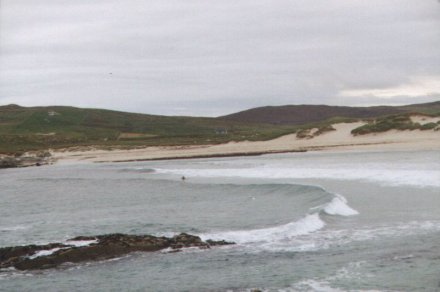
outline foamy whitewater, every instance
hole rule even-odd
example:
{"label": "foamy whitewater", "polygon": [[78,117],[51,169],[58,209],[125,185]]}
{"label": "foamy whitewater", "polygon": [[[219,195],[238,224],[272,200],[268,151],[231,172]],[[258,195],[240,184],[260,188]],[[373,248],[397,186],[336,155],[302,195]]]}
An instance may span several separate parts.
{"label": "foamy whitewater", "polygon": [[[136,253],[114,260],[63,266],[57,269],[24,273],[10,269],[0,271],[0,291],[249,291],[256,288],[265,291],[438,291],[440,276],[438,271],[440,250],[440,151],[402,152],[297,153],[259,156],[109,164],[84,164],[0,170],[0,247],[17,245],[59,242],[74,246],[88,245],[95,241],[68,241],[69,238],[118,232],[134,234],[173,235],[184,231],[208,239],[235,241],[236,245],[214,248],[209,250],[189,249],[180,252]],[[33,258],[54,253],[57,249],[37,251]]]}
{"label": "foamy whitewater", "polygon": [[[389,169],[385,164],[371,165],[363,165],[358,168],[348,168],[342,164],[340,169],[310,168],[303,168],[293,169],[288,166],[280,165],[278,168],[272,165],[268,165],[261,168],[257,167],[255,168],[239,169],[235,168],[217,169],[158,169],[160,173],[182,174],[189,177],[232,177],[255,178],[265,179],[269,178],[274,179],[309,179],[318,178],[336,180],[343,178],[346,180],[358,180],[376,182],[385,185],[403,185],[425,187],[440,187],[440,175],[438,170],[424,170],[423,174],[420,171],[411,169]],[[375,168],[368,168],[372,166]]]}
{"label": "foamy whitewater", "polygon": [[[331,215],[349,216],[358,214],[358,212],[347,205],[346,199],[340,195],[335,195],[335,197],[328,203],[322,206],[311,208],[306,216],[296,221],[282,225],[268,228],[249,230],[231,231],[216,233],[200,234],[201,238],[205,240],[209,239],[222,240],[222,239],[235,242],[239,244],[249,244],[254,243],[257,248],[270,248],[275,247],[278,251],[280,247],[279,242],[286,242],[287,248],[291,247],[297,250],[298,246],[291,246],[291,242],[290,240],[300,235],[305,235],[320,230],[325,226],[325,222],[321,219],[320,214],[322,212]],[[276,246],[266,245],[260,245],[261,242],[278,243]],[[298,247],[303,250],[303,245]]]}

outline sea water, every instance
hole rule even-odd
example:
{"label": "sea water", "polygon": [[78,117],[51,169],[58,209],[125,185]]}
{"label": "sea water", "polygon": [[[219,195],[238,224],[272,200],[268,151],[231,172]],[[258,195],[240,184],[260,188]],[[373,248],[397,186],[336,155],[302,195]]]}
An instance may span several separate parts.
{"label": "sea water", "polygon": [[76,236],[112,233],[147,234],[171,236],[183,232],[199,235],[204,239],[222,239],[236,242],[236,245],[213,248],[209,250],[189,249],[179,253],[135,253],[112,260],[71,265],[43,271],[21,272],[11,269],[0,271],[0,291],[249,291],[256,288],[265,291],[440,291],[440,151],[408,152],[314,152],[241,157],[107,164],[64,164],[35,168],[0,170],[0,247],[65,241]]}

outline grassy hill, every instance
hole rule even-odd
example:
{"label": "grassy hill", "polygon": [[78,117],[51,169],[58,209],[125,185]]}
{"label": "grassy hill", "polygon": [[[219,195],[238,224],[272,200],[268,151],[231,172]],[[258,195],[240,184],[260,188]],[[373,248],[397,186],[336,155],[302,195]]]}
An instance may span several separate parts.
{"label": "grassy hill", "polygon": [[291,126],[277,127],[271,125],[251,124],[211,118],[181,117],[175,117],[139,114],[97,109],[87,109],[71,107],[23,107],[16,105],[0,106],[0,153],[15,153],[24,151],[75,146],[100,145],[102,147],[110,146],[131,147],[150,145],[184,145],[214,143],[220,143],[233,140],[263,140],[273,138],[296,130]]}
{"label": "grassy hill", "polygon": [[348,107],[313,105],[270,107],[257,108],[218,118],[188,117],[174,117],[131,113],[99,109],[90,109],[60,106],[40,107],[23,107],[16,105],[0,106],[0,153],[7,154],[18,153],[31,150],[97,145],[103,148],[108,147],[129,148],[141,146],[164,145],[188,145],[222,143],[230,141],[252,140],[268,140],[312,126],[324,127],[332,122],[345,121],[352,119],[381,117],[393,114],[402,114],[410,112],[416,112],[434,114],[440,113],[440,102],[414,105],[398,107]]}
{"label": "grassy hill", "polygon": [[365,119],[368,118],[380,117],[388,115],[412,112],[417,112],[421,113],[434,114],[440,113],[440,101],[436,102],[395,107],[391,106],[355,107],[316,105],[299,105],[271,106],[255,108],[224,116],[220,118],[230,121],[252,123],[265,123],[277,125],[300,125],[308,123],[315,123],[338,117],[343,118]]}

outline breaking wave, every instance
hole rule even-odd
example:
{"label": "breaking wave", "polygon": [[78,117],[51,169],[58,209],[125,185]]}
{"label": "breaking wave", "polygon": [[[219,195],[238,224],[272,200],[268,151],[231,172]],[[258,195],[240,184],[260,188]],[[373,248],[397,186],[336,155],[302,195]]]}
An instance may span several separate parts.
{"label": "breaking wave", "polygon": [[353,209],[349,206],[348,206],[346,198],[338,194],[335,194],[335,196],[330,203],[324,206],[323,211],[328,214],[331,215],[336,215],[347,216],[356,215],[360,213],[358,211]]}
{"label": "breaking wave", "polygon": [[[272,227],[248,230],[228,231],[200,234],[200,237],[205,240],[209,239],[218,240],[223,240],[232,241],[242,245],[257,244],[260,248],[267,249],[279,249],[280,245],[289,245],[289,242],[297,237],[316,232],[325,227],[326,223],[322,218],[322,214],[338,216],[350,216],[360,214],[356,210],[352,208],[347,204],[347,200],[342,195],[334,194],[332,199],[328,203],[321,206],[314,207],[310,209],[308,214],[296,221],[281,225]],[[308,249],[304,245],[295,247],[295,249],[300,250]]]}
{"label": "breaking wave", "polygon": [[262,167],[236,168],[215,168],[205,169],[201,168],[187,169],[156,169],[157,173],[177,174],[189,177],[231,177],[271,179],[314,179],[318,178],[322,179],[341,180],[357,180],[374,182],[386,185],[393,186],[406,185],[416,187],[440,187],[440,171],[435,169],[430,170],[426,169],[422,170],[418,169],[402,169],[370,168],[363,168],[335,167],[333,168],[291,167],[270,165],[266,165]]}
{"label": "breaking wave", "polygon": [[[358,211],[349,206],[346,198],[338,194],[333,194],[320,187],[316,186],[292,184],[257,184],[255,185],[242,185],[243,191],[250,191],[249,187],[256,188],[251,191],[259,189],[269,188],[269,186],[274,186],[276,192],[281,191],[287,195],[295,195],[302,194],[302,202],[298,197],[298,203],[303,207],[301,215],[297,216],[295,220],[285,224],[280,225],[254,229],[234,230],[217,231],[199,234],[202,239],[223,240],[232,241],[242,245],[251,245],[266,249],[272,249],[280,247],[282,245],[289,245],[295,238],[317,232],[326,226],[325,216],[348,216],[359,215]],[[274,170],[274,169],[263,168],[237,169],[156,169],[156,173],[163,173],[181,175],[192,177],[234,177],[257,178],[278,178],[295,177],[296,172],[291,170],[281,169]],[[310,202],[315,200],[318,206],[310,207]],[[294,247],[303,250],[305,246]]]}

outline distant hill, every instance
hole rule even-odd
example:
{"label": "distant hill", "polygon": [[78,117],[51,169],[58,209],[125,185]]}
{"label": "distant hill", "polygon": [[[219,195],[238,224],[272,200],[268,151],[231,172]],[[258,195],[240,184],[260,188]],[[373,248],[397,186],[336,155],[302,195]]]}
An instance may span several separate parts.
{"label": "distant hill", "polygon": [[62,106],[34,107],[22,107],[18,105],[12,105],[0,106],[0,153],[8,154],[40,149],[95,145],[102,148],[109,147],[134,147],[164,145],[180,145],[211,144],[245,140],[255,141],[272,139],[285,134],[296,132],[301,125],[319,122],[326,123],[333,121],[340,121],[349,118],[369,118],[409,112],[434,113],[440,113],[440,102],[425,104],[420,104],[397,107],[347,107],[316,105],[305,105],[256,108],[223,117],[213,118],[153,115],[132,113],[99,109],[91,109]]}
{"label": "distant hill", "polygon": [[237,122],[256,123],[264,123],[278,125],[299,125],[324,121],[333,118],[353,118],[358,119],[371,118],[395,114],[411,112],[427,113],[429,114],[440,113],[440,101],[430,103],[402,106],[384,106],[362,107],[331,106],[325,105],[298,105],[270,106],[255,108],[224,116],[218,118]]}
{"label": "distant hill", "polygon": [[42,149],[92,145],[130,147],[153,145],[184,145],[214,143],[220,143],[235,140],[261,140],[270,139],[296,130],[291,127],[276,127],[272,125],[258,125],[218,119],[214,118],[169,116],[165,116],[131,113],[99,109],[90,109],[60,106],[38,107],[23,107],[16,105],[0,106],[0,153],[15,153],[23,151]]}

